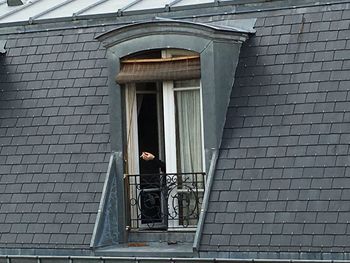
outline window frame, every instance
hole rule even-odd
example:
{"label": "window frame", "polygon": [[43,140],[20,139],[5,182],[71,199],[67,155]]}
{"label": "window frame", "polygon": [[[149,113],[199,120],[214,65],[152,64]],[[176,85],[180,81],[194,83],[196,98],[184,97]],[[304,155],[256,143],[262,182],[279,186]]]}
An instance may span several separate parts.
{"label": "window frame", "polygon": [[[163,114],[161,118],[162,123],[159,123],[163,130],[162,137],[163,135],[164,145],[158,145],[164,147],[165,155],[165,162],[167,165],[167,174],[178,174],[178,163],[177,138],[178,138],[176,126],[176,109],[175,92],[179,92],[189,90],[198,90],[200,99],[199,102],[200,112],[201,150],[201,162],[202,166],[201,171],[193,171],[196,172],[201,172],[205,171],[204,143],[203,114],[203,108],[201,86],[201,82],[198,78],[198,86],[179,87],[175,87],[176,80],[170,81],[155,82],[156,86],[160,85],[161,90],[160,94],[156,91],[157,96],[161,94],[162,98],[157,100],[158,106],[163,108],[159,109]],[[123,85],[125,99],[125,107],[124,111],[126,124],[125,129],[126,151],[127,155],[125,161],[128,174],[140,174],[139,165],[139,149],[137,105],[137,94],[141,94],[145,92],[137,90],[137,83],[131,82]],[[179,55],[191,55],[194,53],[187,50],[171,49],[166,49],[161,51],[162,57],[167,58],[172,57],[174,54]],[[179,214],[173,208],[173,202],[176,201],[172,196],[177,195],[180,189],[174,189],[168,201],[169,213],[175,215]],[[166,220],[167,224],[167,230],[183,230],[184,228],[179,224],[178,219],[173,220]],[[130,197],[136,198],[140,194],[140,190],[131,189],[129,193]],[[136,206],[125,208],[130,209],[131,217],[135,218],[138,213]],[[137,226],[144,228],[141,219],[137,223],[132,220],[130,228],[134,229]],[[140,183],[132,180],[139,180],[139,178],[132,177],[130,184]],[[185,229],[193,231],[194,225]],[[205,176],[202,181],[205,183]]]}

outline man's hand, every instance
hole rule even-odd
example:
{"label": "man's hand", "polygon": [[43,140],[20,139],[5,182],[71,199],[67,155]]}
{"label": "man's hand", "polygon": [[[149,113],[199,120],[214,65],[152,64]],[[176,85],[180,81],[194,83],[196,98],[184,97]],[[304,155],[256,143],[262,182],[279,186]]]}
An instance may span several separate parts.
{"label": "man's hand", "polygon": [[142,155],[139,157],[146,161],[149,161],[154,159],[155,157],[152,153],[146,152],[142,152]]}

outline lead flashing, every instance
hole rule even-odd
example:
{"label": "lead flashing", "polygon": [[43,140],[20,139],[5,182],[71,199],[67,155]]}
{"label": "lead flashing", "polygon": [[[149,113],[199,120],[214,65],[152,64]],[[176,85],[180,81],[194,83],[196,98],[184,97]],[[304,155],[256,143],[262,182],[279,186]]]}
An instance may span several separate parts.
{"label": "lead flashing", "polygon": [[[322,0],[311,3],[311,0],[295,0],[292,5],[286,2],[280,3],[278,6],[272,7],[266,4],[274,2],[265,2],[249,0],[243,5],[242,1],[228,0],[223,1],[182,6],[169,6],[168,4],[169,9],[164,8],[150,9],[131,11],[125,11],[109,12],[101,14],[91,14],[87,15],[83,13],[79,13],[74,14],[70,17],[62,17],[39,19],[33,21],[33,24],[29,24],[28,20],[20,20],[13,22],[1,22],[2,18],[9,16],[13,13],[6,13],[0,16],[0,35],[5,34],[29,32],[38,32],[50,30],[58,30],[72,28],[91,26],[96,26],[117,25],[143,21],[146,19],[150,19],[154,18],[154,14],[162,14],[166,16],[170,16],[174,19],[182,20],[183,19],[191,19],[214,16],[223,16],[244,14],[251,13],[256,13],[256,16],[264,12],[301,8],[311,8],[323,6],[327,9],[329,5],[338,4],[344,4],[345,9],[350,4],[350,0]],[[31,5],[41,0],[32,0]],[[258,2],[258,4],[251,5],[250,3]],[[22,8],[28,6],[27,4],[18,8]],[[11,11],[15,13],[18,9]],[[72,26],[72,20],[74,24]]]}
{"label": "lead flashing", "polygon": [[29,17],[29,19],[28,19],[30,24],[32,24],[35,19],[36,21],[36,19],[49,13],[56,10],[57,9],[65,5],[74,1],[76,0],[67,0],[63,2],[48,9],[33,16],[34,17]]}
{"label": "lead flashing", "polygon": [[246,19],[228,20],[224,20],[212,22],[208,23],[208,25],[213,25],[218,26],[222,28],[229,28],[237,31],[251,33],[255,33],[256,31],[254,28],[255,24],[257,19],[255,18],[251,19]]}
{"label": "lead flashing", "polygon": [[216,165],[218,157],[218,151],[217,149],[213,149],[210,165],[210,166],[207,178],[207,182],[206,182],[204,195],[199,219],[195,235],[193,243],[193,251],[198,252],[202,235],[206,213],[208,208],[210,195],[213,183],[214,176],[216,168]]}
{"label": "lead flashing", "polygon": [[4,40],[0,40],[0,54],[5,54],[6,52],[6,48],[5,50],[6,42],[8,41]]}
{"label": "lead flashing", "polygon": [[204,39],[240,42],[244,42],[248,37],[249,32],[245,30],[240,30],[236,28],[232,28],[227,26],[223,27],[224,26],[210,24],[198,23],[187,21],[180,21],[169,19],[163,19],[155,18],[158,20],[136,23],[120,27],[98,36],[96,38],[104,44],[107,48],[129,40],[152,35],[170,35],[168,34],[187,35],[198,36]]}

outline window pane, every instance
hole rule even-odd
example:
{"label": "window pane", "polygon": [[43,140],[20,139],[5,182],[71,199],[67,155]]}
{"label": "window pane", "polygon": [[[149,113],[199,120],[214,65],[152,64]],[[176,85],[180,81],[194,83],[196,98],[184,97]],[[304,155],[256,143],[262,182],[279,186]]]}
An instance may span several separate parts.
{"label": "window pane", "polygon": [[[186,173],[178,177],[178,190],[179,220],[179,224],[185,226],[196,225],[199,216],[201,200],[203,196],[203,192],[197,191],[204,188],[204,179],[203,175],[194,173],[203,171],[202,154],[202,142],[201,119],[200,86],[200,81],[197,79],[186,81],[177,81],[173,84],[179,90],[175,90],[176,132],[177,150],[177,165],[179,173]],[[192,89],[197,86],[199,89]]]}
{"label": "window pane", "polygon": [[175,92],[176,114],[177,140],[178,162],[178,171],[183,173],[202,172],[202,147],[201,124],[200,99],[200,90],[182,90]]}

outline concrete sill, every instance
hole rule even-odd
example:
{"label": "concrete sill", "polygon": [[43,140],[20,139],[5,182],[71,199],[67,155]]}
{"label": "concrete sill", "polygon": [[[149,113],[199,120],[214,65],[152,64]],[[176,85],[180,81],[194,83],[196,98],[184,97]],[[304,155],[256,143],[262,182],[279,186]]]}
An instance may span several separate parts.
{"label": "concrete sill", "polygon": [[166,242],[149,242],[145,243],[141,242],[135,243],[137,242],[134,242],[123,245],[113,246],[101,248],[95,250],[95,256],[106,256],[129,257],[193,257],[194,253],[191,244],[185,243],[187,244],[169,244]]}

